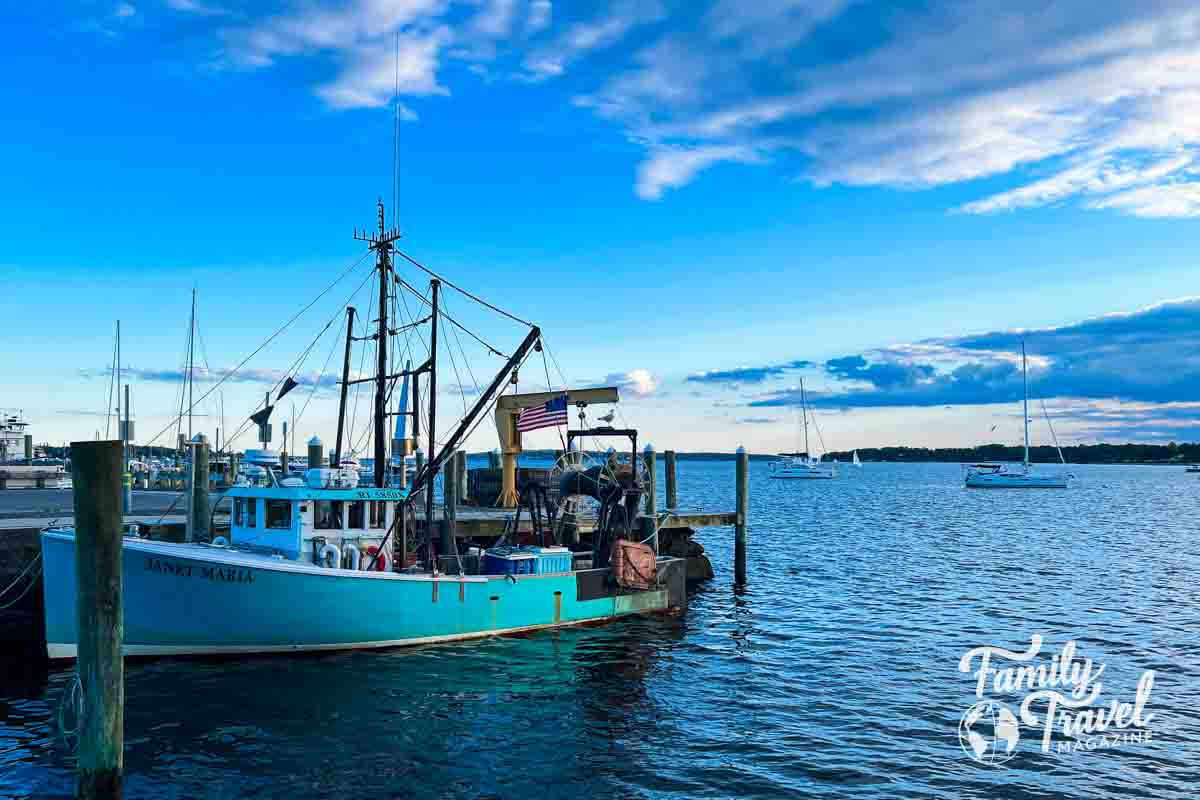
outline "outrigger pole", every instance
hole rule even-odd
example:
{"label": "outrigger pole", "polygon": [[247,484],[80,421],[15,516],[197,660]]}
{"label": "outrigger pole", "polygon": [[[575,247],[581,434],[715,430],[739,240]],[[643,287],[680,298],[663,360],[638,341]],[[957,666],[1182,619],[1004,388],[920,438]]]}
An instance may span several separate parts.
{"label": "outrigger pole", "polygon": [[351,350],[353,338],[353,322],[356,309],[352,306],[347,306],[347,329],[341,390],[339,407],[337,431],[333,460],[329,467],[334,468],[340,467],[342,452],[343,433],[349,383],[349,375],[351,360]]}

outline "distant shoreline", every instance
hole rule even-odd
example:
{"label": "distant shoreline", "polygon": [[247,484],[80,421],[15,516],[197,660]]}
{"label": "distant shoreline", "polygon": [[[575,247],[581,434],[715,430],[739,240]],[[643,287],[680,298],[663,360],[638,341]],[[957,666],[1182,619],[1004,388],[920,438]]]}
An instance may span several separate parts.
{"label": "distant shoreline", "polygon": [[[1110,444],[1082,445],[1063,447],[1062,452],[1067,464],[1200,465],[1200,442],[1167,445],[1131,444]],[[862,462],[913,463],[1021,462],[1023,456],[1022,447],[988,444],[972,448],[924,448],[902,447],[861,448],[856,451]],[[734,461],[735,452],[675,451],[678,461]],[[1059,463],[1057,450],[1049,445],[1030,448],[1031,462],[1050,464]],[[138,448],[138,454],[154,457],[174,457],[174,449],[163,447]],[[553,459],[555,451],[547,448],[523,451],[524,458]],[[852,461],[854,451],[831,451],[823,458],[844,463]],[[64,458],[66,448],[38,445],[50,456]],[[782,453],[751,453],[750,460],[761,461],[779,458]],[[485,458],[488,451],[470,453],[471,458]]]}
{"label": "distant shoreline", "polygon": [[[1085,445],[1062,447],[1062,453],[1068,464],[1185,465],[1200,462],[1200,443],[1185,443],[1176,445],[1110,444]],[[1023,448],[1015,446],[989,444],[973,448],[923,448],[901,447],[863,448],[856,450],[862,462],[917,463],[1022,462]],[[731,452],[676,452],[678,461],[733,461],[736,455]],[[1031,462],[1052,464],[1060,461],[1054,447],[1041,446],[1029,448]],[[851,462],[854,451],[831,451],[825,455],[825,460],[835,459],[843,463]],[[549,459],[554,457],[554,450],[525,450],[522,456]],[[756,461],[777,459],[780,453],[751,453],[750,459]]]}

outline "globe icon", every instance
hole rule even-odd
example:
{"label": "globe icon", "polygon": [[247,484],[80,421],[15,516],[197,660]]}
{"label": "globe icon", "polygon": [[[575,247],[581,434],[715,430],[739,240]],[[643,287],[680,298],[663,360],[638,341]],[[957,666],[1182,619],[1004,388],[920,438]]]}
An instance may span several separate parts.
{"label": "globe icon", "polygon": [[963,750],[973,759],[981,764],[995,765],[1003,763],[1014,756],[1019,738],[1019,725],[1016,717],[1010,709],[1002,703],[990,700],[977,703],[969,708],[964,714],[958,728],[958,737]]}

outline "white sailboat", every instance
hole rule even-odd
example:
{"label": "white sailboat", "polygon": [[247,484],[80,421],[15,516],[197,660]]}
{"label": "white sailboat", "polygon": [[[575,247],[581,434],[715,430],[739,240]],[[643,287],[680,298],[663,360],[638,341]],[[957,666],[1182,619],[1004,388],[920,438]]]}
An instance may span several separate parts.
{"label": "white sailboat", "polygon": [[836,465],[832,463],[824,463],[819,459],[812,458],[810,454],[808,431],[808,413],[805,389],[801,378],[800,387],[804,442],[804,455],[792,454],[769,463],[771,478],[806,479],[833,479],[836,475]]}
{"label": "white sailboat", "polygon": [[[966,465],[964,478],[966,487],[971,488],[1067,488],[1069,475],[1062,473],[1045,473],[1034,470],[1029,460],[1029,427],[1027,370],[1025,346],[1022,340],[1023,402],[1024,430],[1024,455],[1022,463],[1019,467],[1004,464],[990,463]],[[1064,459],[1059,448],[1060,460]]]}
{"label": "white sailboat", "polygon": [[854,467],[859,468],[863,466],[860,460],[856,449],[852,455],[852,463]]}

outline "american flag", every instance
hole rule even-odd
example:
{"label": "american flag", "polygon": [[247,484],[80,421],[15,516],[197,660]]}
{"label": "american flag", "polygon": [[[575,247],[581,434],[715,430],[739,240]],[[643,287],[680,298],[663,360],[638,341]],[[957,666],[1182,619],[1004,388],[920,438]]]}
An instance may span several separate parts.
{"label": "american flag", "polygon": [[568,416],[567,407],[567,397],[565,394],[547,401],[543,404],[524,409],[520,414],[517,421],[517,431],[524,432],[549,427],[566,424]]}

